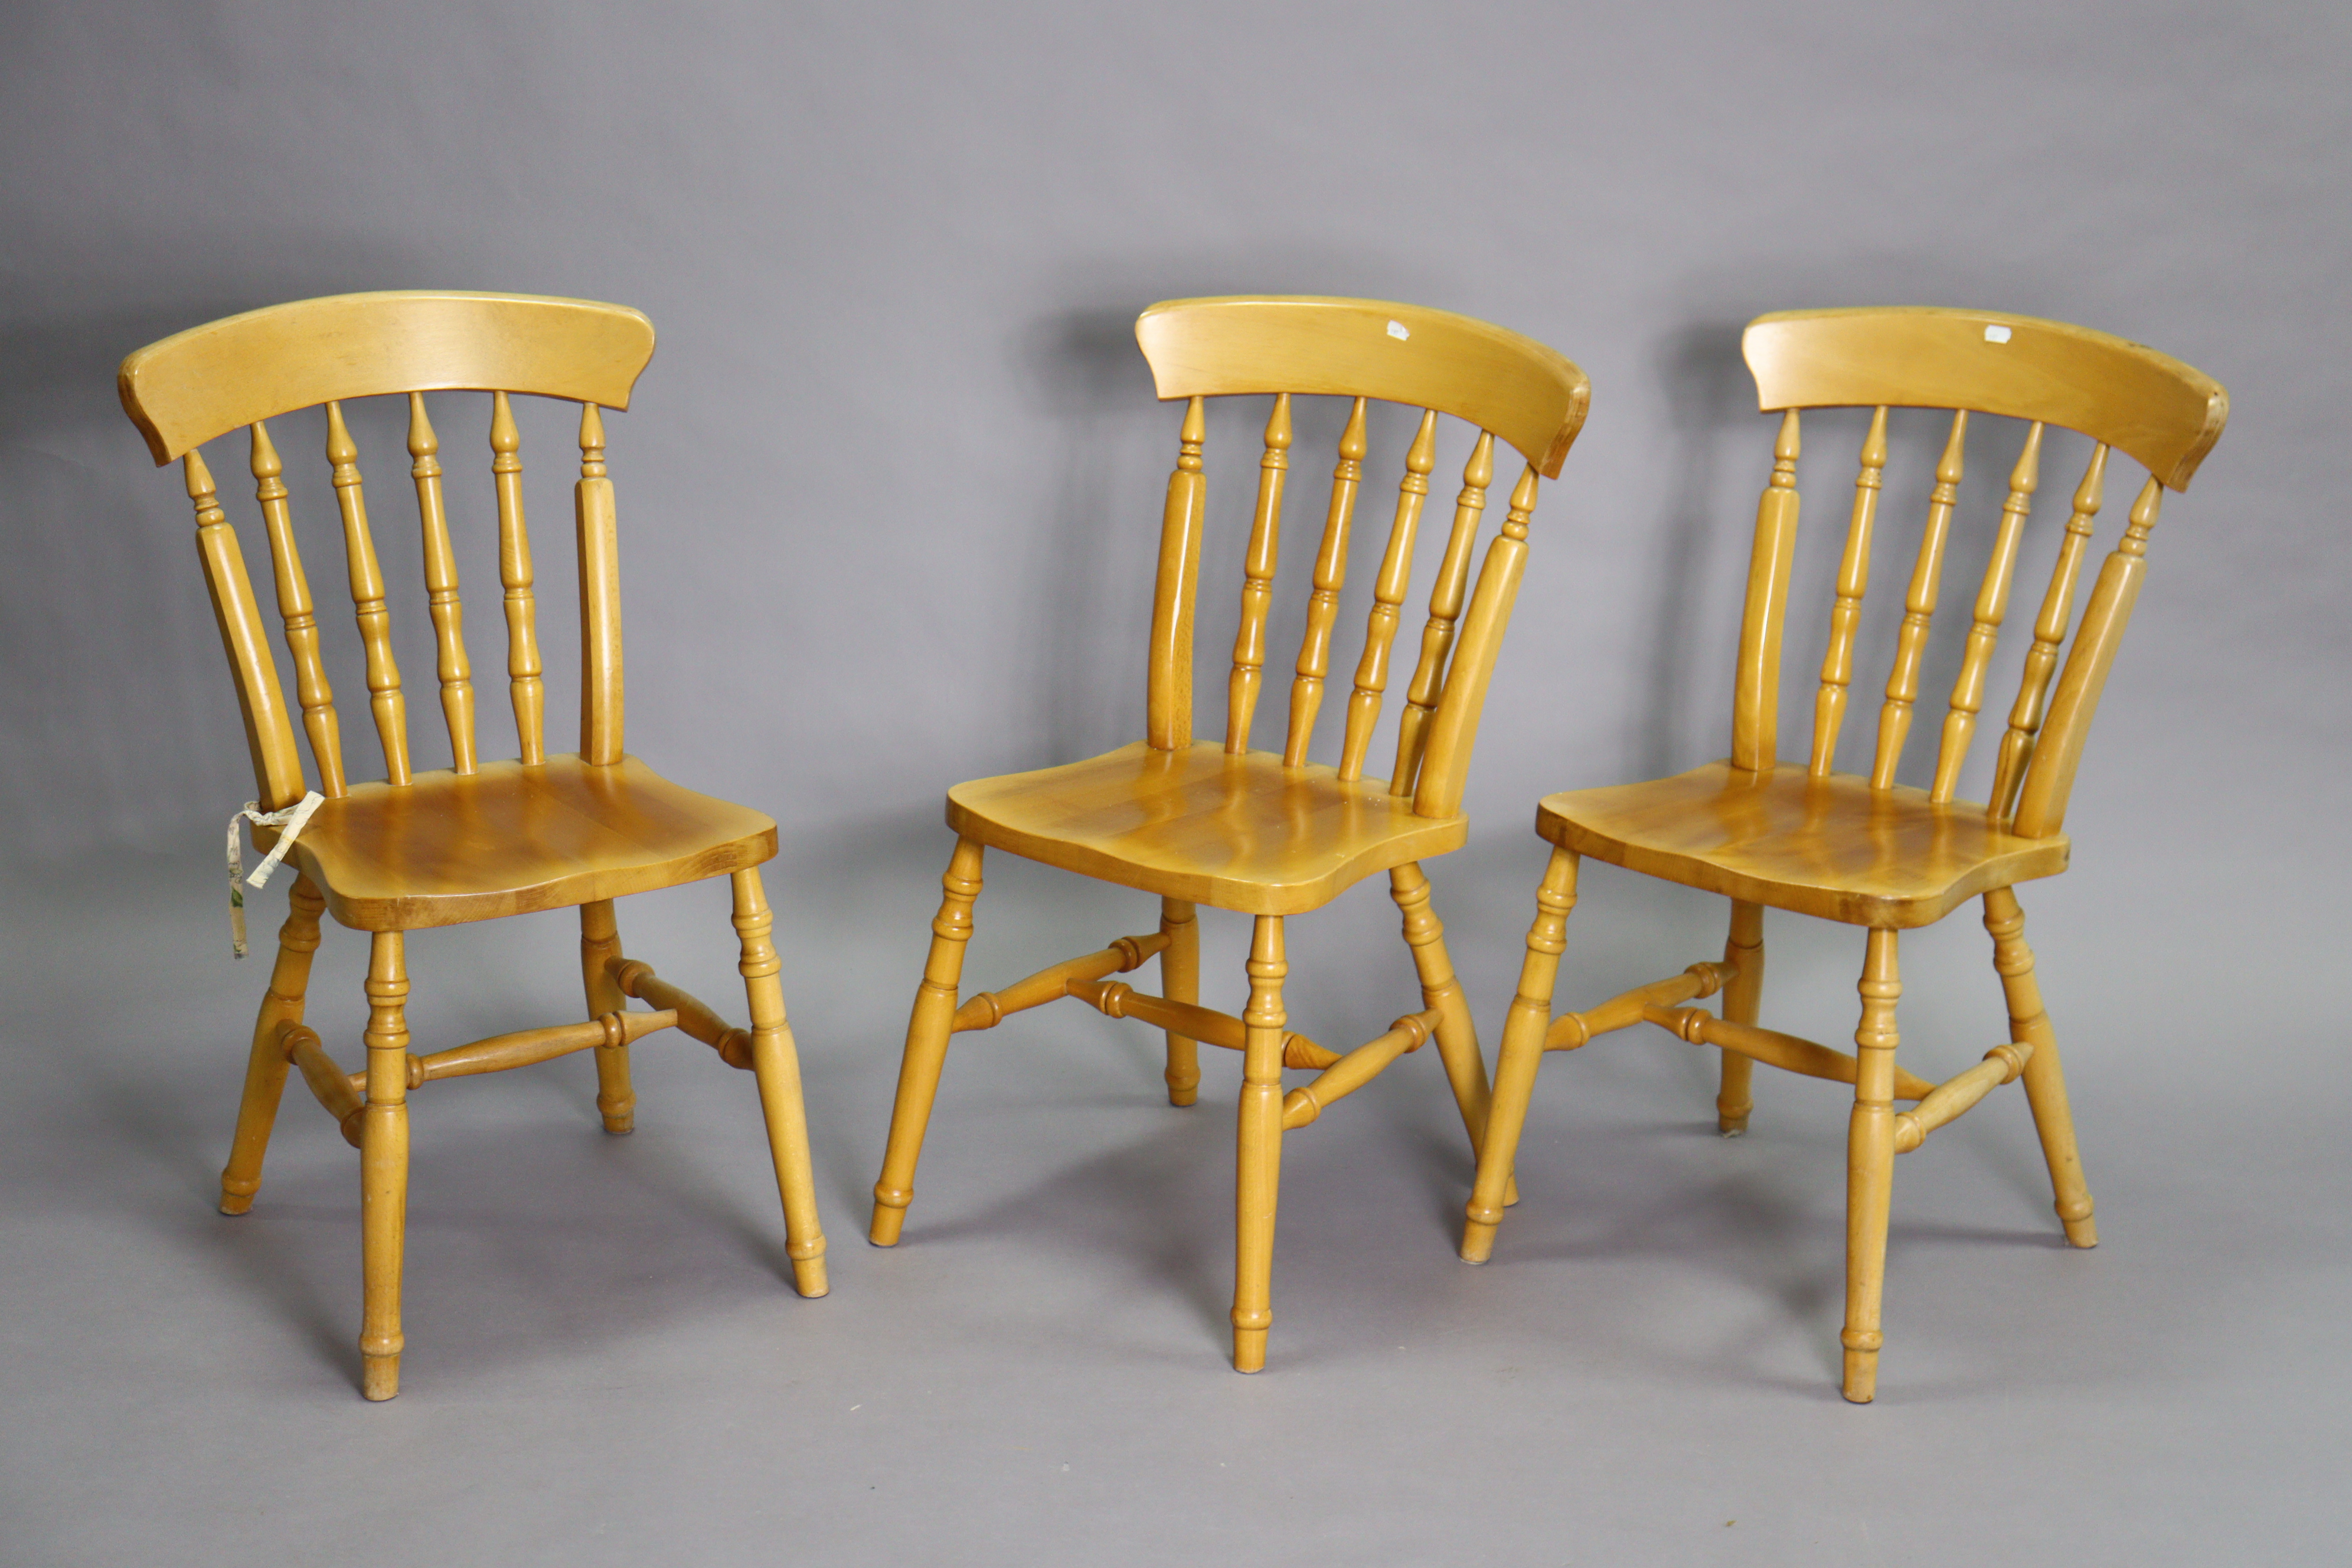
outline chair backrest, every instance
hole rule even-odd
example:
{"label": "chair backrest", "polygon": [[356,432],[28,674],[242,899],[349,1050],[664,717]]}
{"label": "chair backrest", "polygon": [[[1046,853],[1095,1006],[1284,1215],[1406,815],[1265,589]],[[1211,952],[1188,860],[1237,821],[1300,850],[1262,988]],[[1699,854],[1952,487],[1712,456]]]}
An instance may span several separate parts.
{"label": "chair backrest", "polygon": [[[1830,773],[1847,700],[1893,406],[1952,410],[1881,711],[1870,784],[1891,788],[1911,725],[1973,411],[2030,422],[1979,593],[1942,732],[1931,797],[1951,801],[1984,699],[1988,669],[2011,588],[2021,531],[2036,488],[2043,426],[2064,426],[2096,443],[2074,500],[1995,767],[1988,811],[2024,837],[2058,833],[2084,740],[2144,575],[2146,544],[2166,488],[2183,490],[2227,422],[2228,395],[2210,377],[2152,350],[2100,332],[2032,318],[1940,308],[1876,308],[1781,312],[1756,319],[1742,341],[1763,412],[1783,411],[1773,471],[1760,500],[1736,674],[1733,763],[1749,770],[1774,766],[1780,647],[1798,521],[1799,410],[1828,405],[1872,407],[1817,694],[1810,772]],[[2121,538],[2101,569],[2062,673],[2057,670],[2112,447],[2149,470]]]}
{"label": "chair backrest", "polygon": [[[1538,342],[1457,314],[1387,302],[1298,297],[1251,297],[1168,301],[1145,310],[1135,329],[1162,400],[1186,399],[1178,462],[1168,487],[1150,637],[1147,737],[1152,747],[1173,750],[1192,744],[1192,627],[1203,521],[1205,397],[1273,394],[1242,589],[1240,620],[1228,685],[1227,752],[1246,752],[1265,663],[1295,395],[1331,395],[1353,400],[1341,439],[1291,693],[1283,763],[1303,766],[1324,691],[1366,445],[1366,403],[1373,398],[1418,407],[1422,419],[1410,448],[1345,721],[1338,775],[1359,780],[1381,710],[1434,454],[1439,413],[1477,427],[1401,722],[1390,791],[1424,816],[1457,815],[1481,707],[1523,567],[1539,477],[1555,477],[1588,412],[1589,383],[1578,366]],[[1471,558],[1500,438],[1527,462],[1463,614]]]}
{"label": "chair backrest", "polygon": [[580,479],[575,488],[583,644],[581,756],[600,765],[619,762],[623,744],[623,671],[614,511],[600,408],[624,409],[655,344],[645,316],[625,307],[566,300],[459,292],[380,292],[287,303],[202,325],[131,353],[118,374],[121,400],[160,465],[182,458],[196,521],[198,549],[235,681],[263,804],[278,807],[301,798],[307,784],[275,662],[238,545],[198,447],[242,426],[250,428],[250,458],[299,701],[321,795],[337,798],[349,788],[331,686],[322,666],[317,617],[292,529],[284,467],[266,428],[268,418],[323,403],[327,413],[326,457],[341,520],[371,709],[390,784],[411,781],[404,701],[357,456],[341,405],[362,396],[404,395],[429,613],[436,643],[440,700],[457,773],[478,770],[473,695],[458,583],[443,501],[438,438],[425,414],[425,391],[487,390],[511,693],[521,762],[544,760],[542,671],[535,627],[534,578],[521,494],[520,440],[509,396],[525,393],[582,403]]}

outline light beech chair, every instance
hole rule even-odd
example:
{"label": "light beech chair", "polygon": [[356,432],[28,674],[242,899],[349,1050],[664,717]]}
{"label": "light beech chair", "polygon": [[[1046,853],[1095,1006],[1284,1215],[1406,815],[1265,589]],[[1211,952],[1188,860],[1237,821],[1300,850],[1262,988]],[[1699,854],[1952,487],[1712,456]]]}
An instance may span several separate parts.
{"label": "light beech chair", "polygon": [[[1150,639],[1145,740],[1086,762],[961,784],[948,794],[946,820],[958,836],[912,1016],[870,1233],[878,1247],[898,1242],[950,1037],[1064,996],[1165,1029],[1168,1095],[1180,1107],[1196,1099],[1198,1041],[1244,1052],[1238,1132],[1234,1365],[1245,1373],[1264,1366],[1281,1139],[1433,1037],[1474,1147],[1486,1118],[1487,1086],[1470,1013],[1454,974],[1420,861],[1464,843],[1463,784],[1482,704],[1522,569],[1539,476],[1555,477],[1585,416],[1589,386],[1575,364],[1529,340],[1456,315],[1391,303],[1300,298],[1246,298],[1163,302],[1142,314],[1136,331],[1162,400],[1185,400],[1179,458],[1167,491]],[[1285,923],[1374,872],[1388,871],[1424,1005],[1370,1044],[1339,1056],[1286,1029]],[[1004,987],[960,999],[959,983],[986,848],[991,847],[1160,896],[1160,926]],[[1193,614],[1203,529],[1205,399],[1271,394],[1222,742],[1192,736]],[[1252,720],[1263,679],[1295,395],[1349,398],[1280,752],[1251,750]],[[1373,398],[1419,410],[1335,765],[1307,761],[1325,688]],[[1365,776],[1444,412],[1477,427],[1401,719],[1391,780]],[[1198,905],[1254,916],[1247,1009],[1240,1018],[1198,1005]],[[1464,613],[1465,590],[1499,440],[1527,461]],[[1144,995],[1108,977],[1158,957],[1163,996]],[[1286,1066],[1319,1073],[1285,1096]]]}
{"label": "light beech chair", "polygon": [[[2165,489],[2183,489],[2224,428],[2228,401],[2221,385],[2181,363],[2120,339],[2055,322],[1952,309],[1867,309],[1768,314],[1748,327],[1743,344],[1764,412],[1782,411],[1773,469],[1759,505],[1738,646],[1731,757],[1663,781],[1552,795],[1539,803],[1538,833],[1554,845],[1509,1016],[1461,1253],[1473,1263],[1490,1257],[1540,1058],[1645,1020],[1723,1052],[1718,1121],[1726,1136],[1748,1126],[1751,1061],[1855,1086],[1849,1133],[1843,1394],[1856,1403],[1873,1399],[1882,1339],[1880,1310],[1893,1162],[2000,1085],[2023,1078],[2069,1243],[2087,1249],[2096,1239],[2053,1034],[2041,999],[2014,884],[2064,870],[2070,847],[2061,826],[2085,738],[2143,577],[2146,544]],[[1733,904],[1726,955],[1580,1013],[1551,1015],[1555,978],[1581,855],[1729,897]],[[1799,410],[1833,405],[1873,408],[1838,576],[1806,765],[1779,761],[1776,718],[1782,630],[1798,521]],[[1909,584],[1867,776],[1834,771],[1885,462],[1890,406],[1952,410]],[[1937,1084],[1896,1066],[1899,932],[1933,923],[1979,896],[2006,996],[2010,1035],[1976,1066]],[[1895,783],[1916,702],[1972,412],[2027,422],[1960,658],[1929,788]],[[2064,526],[1984,805],[1957,798],[2039,472],[2044,426],[2073,428],[2095,442]],[[1767,905],[1867,929],[1855,1056],[1759,1026]],[[2063,668],[2059,663],[2114,448],[2148,469],[2120,539],[2098,574]],[[1684,1005],[1722,991],[1721,1016]]]}
{"label": "light beech chair", "polygon": [[[776,853],[775,824],[761,814],[677,787],[625,752],[616,516],[600,409],[624,409],[655,344],[650,322],[625,307],[562,300],[453,292],[359,294],[286,304],[197,327],[133,353],[121,368],[121,397],[160,465],[183,458],[201,560],[233,676],[263,808],[290,806],[310,788],[294,735],[299,721],[324,799],[290,849],[296,879],[268,991],[260,1009],[219,1208],[233,1215],[250,1209],[289,1063],[361,1152],[364,1281],[362,1389],[373,1401],[396,1394],[403,1348],[400,1299],[408,1152],[407,1091],[437,1079],[521,1066],[593,1047],[605,1131],[633,1130],[628,1045],[654,1029],[677,1027],[756,1075],[800,1293],[824,1295],[825,1273],[796,1062],[758,867]],[[409,1054],[404,932],[576,905],[588,1020],[502,1036],[424,1056]],[[580,752],[546,755],[532,564],[510,393],[582,404],[576,509],[583,658]],[[343,402],[403,393],[450,770],[413,771],[390,617]],[[473,688],[436,436],[424,393],[485,390],[518,757],[496,762],[478,757]],[[386,773],[382,782],[350,781],[281,461],[265,421],[321,403],[371,711]],[[619,896],[729,875],[751,1028],[730,1028],[708,1006],[623,954],[613,902]],[[301,1020],[321,910],[371,937],[365,1071],[345,1074]],[[289,711],[239,546],[198,447],[245,426],[299,710]]]}

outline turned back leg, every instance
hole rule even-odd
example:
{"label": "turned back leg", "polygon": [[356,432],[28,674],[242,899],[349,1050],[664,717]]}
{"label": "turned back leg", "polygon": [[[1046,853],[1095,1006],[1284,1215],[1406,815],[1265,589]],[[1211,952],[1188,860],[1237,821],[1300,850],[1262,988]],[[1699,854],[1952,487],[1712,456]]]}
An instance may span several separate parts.
{"label": "turned back leg", "polygon": [[[589,1018],[599,1018],[625,1010],[626,1002],[610,966],[623,956],[613,900],[589,902],[580,907],[582,969]],[[635,1098],[632,1085],[628,1045],[623,1043],[594,1047],[599,1081],[597,1102],[606,1133],[621,1136],[633,1131]]]}
{"label": "turned back leg", "polygon": [[740,972],[745,982],[751,1027],[751,1052],[785,1222],[796,1288],[804,1298],[826,1295],[825,1243],[819,1223],[797,1052],[787,1020],[779,973],[781,965],[771,938],[773,919],[756,868],[733,872],[733,921],[740,941]]}
{"label": "turned back leg", "polygon": [[1489,1114],[1481,1142],[1474,1193],[1467,1208],[1460,1255],[1468,1262],[1484,1263],[1490,1258],[1496,1231],[1507,1205],[1515,1160],[1550,1023],[1558,967],[1565,944],[1565,921],[1576,901],[1580,857],[1567,848],[1555,848],[1538,892],[1538,911],[1529,931],[1517,990],[1507,1016]]}
{"label": "turned back leg", "polygon": [[[1489,1111],[1490,1091],[1471,1010],[1452,965],[1444,940],[1444,926],[1432,909],[1430,882],[1416,862],[1391,869],[1391,895],[1402,916],[1402,931],[1416,967],[1425,1006],[1440,1013],[1434,1038],[1475,1157],[1484,1139]],[[1517,1201],[1515,1184],[1507,1184],[1507,1204]]]}
{"label": "turned back leg", "polygon": [[235,1215],[248,1213],[260,1183],[263,1162],[281,1098],[289,1066],[282,1033],[286,1026],[301,1023],[312,959],[320,941],[320,918],[325,904],[316,887],[305,877],[297,879],[290,890],[289,915],[279,932],[279,947],[268,987],[258,1012],[231,1152],[221,1179],[220,1213]]}
{"label": "turned back leg", "polygon": [[2034,957],[2022,937],[2024,916],[2012,889],[2000,889],[1985,894],[1985,926],[1994,941],[1994,963],[2003,981],[2012,1039],[2029,1043],[2034,1047],[2023,1071],[2024,1085],[2053,1183],[2055,1208],[2071,1245],[2087,1249],[2097,1245],[2093,1205],[2081,1165],[2063,1075],[2053,1030],[2043,1005],[2034,971]]}
{"label": "turned back leg", "polygon": [[869,1238],[877,1247],[896,1245],[912,1196],[912,1183],[951,1032],[965,952],[972,931],[972,907],[982,889],[983,847],[976,839],[961,838],[942,879],[943,900],[932,924],[932,941],[910,1017],[882,1172],[877,1184]]}
{"label": "turned back leg", "polygon": [[[1721,1016],[1728,1022],[1751,1025],[1758,1023],[1764,976],[1763,911],[1761,905],[1734,900],[1724,962],[1738,971],[1725,987]],[[1721,1079],[1717,1101],[1718,1129],[1724,1137],[1744,1135],[1752,1110],[1751,1084],[1753,1062],[1747,1056],[1725,1049],[1719,1053]]]}
{"label": "turned back leg", "polygon": [[[1195,908],[1191,902],[1163,897],[1160,931],[1170,939],[1159,958],[1164,996],[1174,1002],[1196,1004],[1199,991],[1199,931]],[[1166,1032],[1166,1081],[1171,1105],[1184,1107],[1195,1104],[1200,1076],[1196,1041],[1171,1029]]]}

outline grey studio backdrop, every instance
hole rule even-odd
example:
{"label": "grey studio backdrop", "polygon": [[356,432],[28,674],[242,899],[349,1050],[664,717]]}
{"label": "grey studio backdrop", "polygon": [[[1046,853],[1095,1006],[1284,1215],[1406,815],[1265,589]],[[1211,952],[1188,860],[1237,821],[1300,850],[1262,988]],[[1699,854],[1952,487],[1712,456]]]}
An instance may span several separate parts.
{"label": "grey studio backdrop", "polygon": [[[2351,16],[2339,6],[674,6],[18,3],[0,15],[0,791],[9,854],[0,1092],[0,1561],[31,1563],[2334,1562],[2344,1521],[2347,1178],[2336,1094]],[[1648,776],[1719,755],[1753,495],[1769,468],[1738,328],[1763,310],[1816,303],[1983,304],[2151,342],[2231,389],[2234,421],[2191,492],[2168,507],[2070,821],[2078,868],[2028,891],[2031,938],[2067,1056],[2104,1245],[2071,1254],[2019,1100],[1998,1100],[1898,1169],[1882,1394],[1867,1410],[1836,1398],[1843,1098],[1805,1080],[1759,1074],[1755,1133],[1712,1137],[1711,1063],[1652,1030],[1550,1059],[1521,1159],[1526,1200],[1473,1271],[1453,1258],[1471,1164],[1433,1060],[1381,1083],[1289,1142],[1270,1371],[1224,1370],[1234,1066],[1209,1062],[1201,1107],[1165,1107],[1156,1035],[1053,1009],[952,1055],[904,1245],[862,1242],[906,1010],[949,846],[943,788],[961,778],[1075,759],[1139,734],[1150,561],[1177,416],[1151,400],[1133,316],[1158,298],[1240,290],[1393,297],[1511,327],[1589,372],[1593,413],[1549,488],[1471,783],[1468,849],[1431,865],[1491,1055],[1541,867],[1532,802],[1555,788]],[[171,331],[291,298],[397,286],[565,293],[646,310],[661,333],[635,408],[608,422],[620,489],[632,749],[692,785],[771,812],[782,826],[768,880],[805,1069],[835,1292],[803,1303],[785,1286],[780,1226],[750,1086],[698,1046],[661,1036],[637,1050],[640,1131],[597,1132],[584,1061],[427,1089],[417,1096],[402,1398],[364,1407],[354,1394],[358,1241],[352,1157],[294,1088],[251,1216],[210,1211],[266,962],[233,964],[220,892],[221,824],[251,791],[176,474],[152,469],[110,387],[121,354]],[[568,917],[546,915],[412,946],[419,1049],[577,1014]],[[1377,878],[1293,931],[1292,1018],[1324,1040],[1363,1039],[1418,1004]],[[1590,999],[1710,954],[1721,901],[1596,868],[1572,924],[1563,996]],[[1150,925],[1150,900],[996,858],[967,973],[980,985]],[[2003,1037],[1988,943],[1969,914],[1906,942],[1906,1056],[1932,1077]],[[437,413],[489,752],[507,744],[481,413],[462,399]],[[1859,426],[1811,420],[1787,690],[1807,712]],[[552,407],[523,410],[553,731],[572,711],[568,429]],[[1198,636],[1203,690],[1221,689],[1261,416],[1211,419],[1212,531]],[[1766,1022],[1840,1041],[1853,1026],[1854,933],[1780,917]],[[622,910],[631,951],[739,1011],[723,889],[633,900]],[[412,690],[432,672],[395,411],[357,424]],[[317,429],[284,422],[357,771],[373,766]],[[1931,433],[1899,421],[1858,709],[1880,680],[1933,461]],[[1928,694],[1940,701],[2018,432],[1976,431]],[[1301,420],[1276,647],[1295,647],[1334,424]],[[330,927],[311,1017],[356,1060],[363,942]],[[1237,1006],[1244,922],[1209,914],[1208,999]],[[2028,558],[2045,570],[2078,444],[2046,462]],[[1365,516],[1382,525],[1409,428],[1377,420]],[[1341,626],[1361,627],[1369,567],[1353,574]]]}

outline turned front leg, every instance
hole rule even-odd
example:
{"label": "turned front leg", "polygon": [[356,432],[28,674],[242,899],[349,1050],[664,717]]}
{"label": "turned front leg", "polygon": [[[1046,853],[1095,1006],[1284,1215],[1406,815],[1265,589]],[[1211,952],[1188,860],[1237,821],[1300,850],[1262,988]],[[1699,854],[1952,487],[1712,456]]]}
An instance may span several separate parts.
{"label": "turned front leg", "polygon": [[2025,918],[2012,889],[1998,889],[1984,895],[1985,926],[1994,942],[1994,964],[2002,978],[2012,1038],[2034,1047],[2022,1078],[2053,1187],[2055,1207],[2069,1243],[2086,1249],[2097,1245],[2093,1204],[2082,1169],[2058,1048],[2035,977],[2033,954],[2021,936]]}
{"label": "turned front leg", "polygon": [[983,847],[975,839],[960,838],[942,880],[943,900],[931,927],[933,934],[925,969],[912,1009],[883,1166],[877,1186],[868,1239],[876,1246],[896,1245],[912,1196],[912,1184],[951,1032],[964,957],[972,931],[972,906],[982,889]]}
{"label": "turned front leg", "polygon": [[[1163,897],[1160,930],[1169,942],[1159,956],[1163,994],[1169,1000],[1190,1005],[1198,1002],[1199,931],[1195,908],[1190,901]],[[1200,1078],[1196,1041],[1171,1029],[1166,1032],[1166,1081],[1171,1105],[1187,1107],[1195,1103]]]}
{"label": "turned front leg", "polygon": [[751,1024],[751,1050],[786,1229],[796,1289],[803,1298],[826,1295],[825,1242],[819,1222],[797,1053],[788,1024],[779,973],[781,964],[770,936],[773,920],[756,868],[733,872],[733,922],[741,942],[739,971],[744,979]]}
{"label": "turned front leg", "polygon": [[[580,907],[581,958],[588,1017],[600,1018],[626,1010],[626,1000],[611,969],[623,954],[613,900],[587,902]],[[628,1045],[620,1043],[594,1047],[599,1083],[598,1106],[606,1133],[622,1136],[633,1131],[635,1098],[632,1085]]]}
{"label": "turned front leg", "polygon": [[1854,1100],[1849,1128],[1846,1284],[1843,1391],[1848,1401],[1868,1404],[1874,1396],[1878,1358],[1883,1343],[1881,1315],[1895,1145],[1893,1099],[1897,1034],[1896,1011],[1901,991],[1897,962],[1897,932],[1873,929],[1868,935],[1864,972],[1859,985],[1863,1011],[1855,1037],[1858,1050]]}
{"label": "turned front leg", "polygon": [[1468,1262],[1482,1263],[1490,1258],[1496,1232],[1507,1206],[1513,1168],[1550,1022],[1566,919],[1576,902],[1580,857],[1566,848],[1554,848],[1538,893],[1538,911],[1529,931],[1517,989],[1506,1020],[1490,1111],[1481,1142],[1474,1193],[1467,1208],[1460,1256]]}
{"label": "turned front leg", "polygon": [[302,1020],[310,967],[320,942],[320,916],[324,907],[322,897],[307,877],[298,878],[289,892],[288,918],[279,931],[279,948],[269,984],[257,1016],[232,1147],[221,1178],[220,1213],[234,1215],[248,1213],[259,1186],[263,1163],[289,1068],[281,1029]]}
{"label": "turned front leg", "polygon": [[1282,1052],[1286,1022],[1281,990],[1287,971],[1282,916],[1256,916],[1252,951],[1247,964],[1251,995],[1244,1015],[1244,1063],[1237,1126],[1235,1287],[1232,1311],[1234,1366],[1244,1373],[1263,1370],[1271,1320],[1270,1291],[1282,1134]]}
{"label": "turned front leg", "polygon": [[[1765,959],[1762,928],[1763,909],[1759,904],[1734,900],[1724,963],[1737,971],[1723,991],[1722,1016],[1728,1022],[1755,1025],[1759,1016]],[[1753,1062],[1741,1053],[1723,1049],[1720,1053],[1720,1088],[1717,1103],[1719,1132],[1726,1137],[1741,1136],[1747,1130],[1752,1109],[1751,1082]]]}
{"label": "turned front leg", "polygon": [[409,991],[403,932],[376,932],[373,938],[369,973],[364,985],[371,1016],[363,1037],[367,1049],[367,1097],[361,1125],[363,1310],[361,1340],[363,1396],[374,1402],[396,1396],[404,1341],[400,1321],[409,1134],[406,1103],[409,1037],[404,1020],[404,1002]]}

